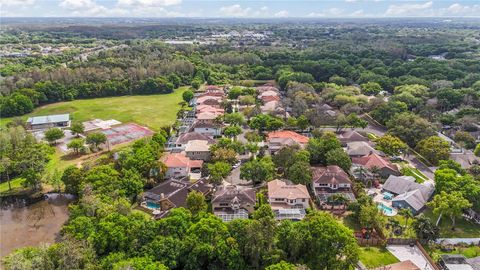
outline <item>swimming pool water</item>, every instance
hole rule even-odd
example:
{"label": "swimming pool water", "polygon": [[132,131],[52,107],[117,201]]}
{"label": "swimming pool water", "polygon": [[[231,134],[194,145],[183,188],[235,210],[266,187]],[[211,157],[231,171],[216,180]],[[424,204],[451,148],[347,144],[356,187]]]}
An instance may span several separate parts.
{"label": "swimming pool water", "polygon": [[147,200],[147,204],[146,202],[148,208],[155,209],[159,209],[160,207],[160,205],[154,202],[148,201]]}
{"label": "swimming pool water", "polygon": [[383,211],[381,212],[387,215],[392,215],[393,213],[393,209],[381,203],[379,204],[378,205],[378,209]]}

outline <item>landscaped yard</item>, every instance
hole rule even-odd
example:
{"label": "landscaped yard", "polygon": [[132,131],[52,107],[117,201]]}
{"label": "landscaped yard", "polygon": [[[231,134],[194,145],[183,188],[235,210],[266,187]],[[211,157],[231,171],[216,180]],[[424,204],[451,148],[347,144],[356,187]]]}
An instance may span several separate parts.
{"label": "landscaped yard", "polygon": [[[480,225],[474,223],[466,220],[462,218],[457,218],[455,230],[452,230],[452,225],[450,217],[443,216],[441,220],[439,225],[440,231],[440,238],[466,238],[479,237]],[[427,208],[424,212],[424,215],[430,218],[433,223],[436,223],[438,216],[434,214],[431,210]]]}
{"label": "landscaped yard", "polygon": [[[111,119],[115,119],[122,122],[134,122],[148,127],[154,130],[159,130],[160,127],[174,123],[176,119],[176,113],[181,107],[179,103],[182,101],[182,93],[189,88],[181,87],[173,93],[169,94],[111,97],[91,99],[87,99],[56,103],[43,106],[36,109],[31,113],[22,117],[26,120],[30,116],[34,116],[54,114],[70,113],[73,121],[81,122],[98,118],[106,120]],[[5,118],[0,120],[2,126],[11,120],[11,118]]]}
{"label": "landscaped yard", "polygon": [[360,250],[360,260],[366,267],[370,269],[379,267],[387,265],[394,263],[399,262],[399,260],[385,248],[371,247],[361,247]]}
{"label": "landscaped yard", "polygon": [[417,169],[408,165],[404,165],[401,170],[402,174],[406,175],[407,176],[411,176],[415,178],[417,183],[422,183],[428,180],[428,178],[422,173]]}
{"label": "landscaped yard", "polygon": [[22,184],[25,180],[24,178],[16,178],[12,180],[11,179],[10,184],[12,189],[10,191],[8,182],[4,182],[0,184],[0,194],[5,195],[11,193],[16,193],[16,192],[24,190],[24,188]]}

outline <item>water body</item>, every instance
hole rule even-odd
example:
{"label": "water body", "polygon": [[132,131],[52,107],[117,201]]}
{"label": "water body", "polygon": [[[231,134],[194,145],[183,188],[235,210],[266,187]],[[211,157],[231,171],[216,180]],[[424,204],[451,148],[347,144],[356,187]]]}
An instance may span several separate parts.
{"label": "water body", "polygon": [[0,257],[4,257],[16,249],[27,246],[37,246],[43,243],[53,243],[58,239],[60,230],[62,226],[68,219],[68,203],[74,199],[72,195],[52,193],[33,201],[26,198],[19,198],[17,197],[3,198],[0,211]]}

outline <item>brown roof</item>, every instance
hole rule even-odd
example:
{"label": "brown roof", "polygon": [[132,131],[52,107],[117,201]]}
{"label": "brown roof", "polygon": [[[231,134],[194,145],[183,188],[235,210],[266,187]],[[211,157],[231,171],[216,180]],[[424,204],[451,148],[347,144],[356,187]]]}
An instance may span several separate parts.
{"label": "brown roof", "polygon": [[195,122],[193,126],[192,127],[193,129],[198,128],[217,128],[219,127],[211,123],[206,123],[198,122],[199,121]]}
{"label": "brown roof", "polygon": [[388,168],[395,171],[398,171],[398,168],[392,163],[386,159],[375,153],[369,154],[371,155],[360,157],[353,157],[352,160],[353,163],[362,165],[369,169],[371,169],[375,167],[379,169],[386,168]]}
{"label": "brown roof", "polygon": [[184,167],[197,168],[202,167],[204,161],[200,160],[192,160],[181,153],[168,153],[167,155],[163,157],[162,161],[166,166],[168,168],[180,167]]}
{"label": "brown roof", "polygon": [[339,136],[339,140],[344,143],[350,142],[361,141],[369,141],[369,139],[356,131],[346,131]]}
{"label": "brown roof", "polygon": [[304,144],[308,143],[309,138],[307,137],[292,131],[284,130],[280,131],[277,131],[268,133],[267,136],[268,140],[272,139],[273,138],[290,138],[294,140],[298,143],[300,144]]}
{"label": "brown roof", "polygon": [[214,197],[213,195],[212,203],[221,202],[229,202],[236,198],[239,202],[244,203],[250,203],[254,205],[256,201],[256,198],[255,193],[256,195],[255,189],[251,188],[240,189],[236,186],[234,185],[230,185],[228,186],[224,186],[220,188],[216,191]]}
{"label": "brown roof", "polygon": [[207,136],[199,133],[197,132],[189,132],[181,135],[180,135],[176,141],[176,144],[185,144],[193,140],[204,140],[208,141],[209,144],[214,144],[215,142],[216,141]]}
{"label": "brown roof", "polygon": [[334,185],[343,184],[351,184],[351,181],[346,173],[338,166],[334,165],[330,165],[326,167],[312,167],[312,181],[315,183],[330,184]]}
{"label": "brown roof", "polygon": [[268,182],[268,194],[269,198],[277,198],[296,199],[300,199],[304,198],[306,199],[310,198],[309,194],[305,185],[298,184],[296,185],[288,185],[283,181],[276,179]]}
{"label": "brown roof", "polygon": [[272,101],[279,101],[280,99],[280,97],[278,96],[262,96],[261,98],[264,104]]}
{"label": "brown roof", "polygon": [[416,265],[410,260],[405,260],[407,261],[404,261],[388,265],[383,267],[376,268],[373,270],[386,270],[384,269],[393,270],[421,270],[421,268]]}
{"label": "brown roof", "polygon": [[186,181],[171,179],[160,184],[149,190],[144,193],[144,197],[154,200],[167,199],[174,204],[174,207],[186,207],[186,199],[190,191],[197,191],[206,194],[211,190],[211,185],[207,183],[206,179],[200,179],[193,183]]}

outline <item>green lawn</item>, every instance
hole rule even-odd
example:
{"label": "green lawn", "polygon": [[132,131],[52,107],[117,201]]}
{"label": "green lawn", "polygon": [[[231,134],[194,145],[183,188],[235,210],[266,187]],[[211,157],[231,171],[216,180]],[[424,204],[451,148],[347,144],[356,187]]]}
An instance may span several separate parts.
{"label": "green lawn", "polygon": [[[182,107],[178,104],[182,101],[182,93],[189,87],[181,87],[173,93],[169,94],[113,97],[77,100],[73,101],[56,103],[43,106],[36,109],[31,113],[21,117],[26,119],[30,116],[35,116],[53,114],[70,113],[73,121],[77,121],[81,122],[98,118],[106,120],[109,119],[115,119],[122,122],[135,122],[139,124],[147,126],[154,130],[159,130],[160,127],[174,123],[177,111]],[[10,118],[4,118],[0,120],[0,125],[3,126],[12,119]]]}
{"label": "green lawn", "polygon": [[24,178],[16,178],[12,180],[11,179],[10,184],[12,189],[10,191],[8,182],[4,182],[0,184],[0,193],[1,195],[5,195],[9,194],[14,193],[25,190],[25,189],[22,184],[25,180]]}
{"label": "green lawn", "polygon": [[[480,229],[480,225],[474,223],[466,220],[462,218],[457,218],[456,222],[456,226],[455,230],[452,230],[452,225],[450,217],[443,216],[439,224],[440,232],[440,238],[471,238],[479,236]],[[432,223],[436,223],[438,216],[434,214],[431,209],[427,208],[423,214],[431,219]]]}
{"label": "green lawn", "polygon": [[366,267],[370,269],[379,267],[399,262],[399,260],[394,256],[385,248],[369,247],[362,247],[359,254],[360,260]]}
{"label": "green lawn", "polygon": [[412,167],[408,165],[407,165],[403,167],[402,166],[401,173],[407,176],[411,176],[415,178],[417,183],[422,183],[428,180],[428,177],[427,177],[417,169]]}

